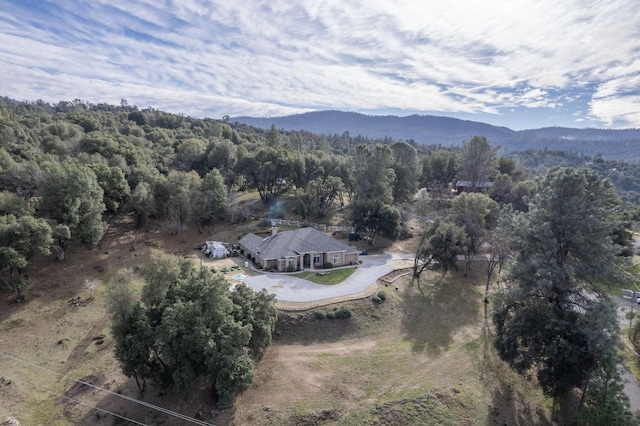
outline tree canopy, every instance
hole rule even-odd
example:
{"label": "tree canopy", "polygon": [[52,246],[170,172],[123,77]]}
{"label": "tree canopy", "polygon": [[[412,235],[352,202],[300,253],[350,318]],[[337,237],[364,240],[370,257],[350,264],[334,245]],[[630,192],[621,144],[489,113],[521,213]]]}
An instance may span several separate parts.
{"label": "tree canopy", "polygon": [[596,371],[604,366],[606,359],[601,350],[601,343],[617,336],[617,324],[609,300],[594,284],[595,280],[614,275],[623,261],[617,254],[619,250],[612,237],[617,221],[620,201],[609,181],[589,169],[553,169],[538,181],[536,194],[530,203],[528,213],[516,214],[513,238],[517,255],[508,275],[511,286],[497,298],[494,314],[496,329],[496,347],[501,357],[520,373],[536,375],[545,393],[551,396],[559,396],[576,387],[582,389]]}
{"label": "tree canopy", "polygon": [[224,406],[232,403],[236,395],[247,389],[254,379],[253,361],[261,358],[270,342],[276,319],[274,296],[262,291],[257,293],[242,285],[235,292],[230,291],[228,282],[220,275],[215,275],[206,269],[197,269],[190,260],[177,258],[155,251],[151,263],[143,269],[144,288],[142,301],[135,301],[130,287],[135,277],[129,270],[120,271],[110,282],[109,305],[113,320],[112,329],[116,343],[116,356],[125,375],[135,378],[142,389],[147,378],[161,385],[172,386],[184,394],[191,390],[196,379],[203,377],[209,379],[216,392],[219,405]]}

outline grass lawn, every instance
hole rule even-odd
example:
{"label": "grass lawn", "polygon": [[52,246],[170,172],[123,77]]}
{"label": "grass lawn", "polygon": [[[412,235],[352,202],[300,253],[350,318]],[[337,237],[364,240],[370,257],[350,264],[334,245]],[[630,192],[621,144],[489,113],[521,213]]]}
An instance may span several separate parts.
{"label": "grass lawn", "polygon": [[354,268],[346,268],[342,269],[338,269],[326,270],[318,271],[321,273],[326,273],[326,275],[318,275],[318,272],[303,272],[295,275],[298,278],[303,279],[314,282],[319,284],[330,285],[338,284],[353,274],[357,270]]}

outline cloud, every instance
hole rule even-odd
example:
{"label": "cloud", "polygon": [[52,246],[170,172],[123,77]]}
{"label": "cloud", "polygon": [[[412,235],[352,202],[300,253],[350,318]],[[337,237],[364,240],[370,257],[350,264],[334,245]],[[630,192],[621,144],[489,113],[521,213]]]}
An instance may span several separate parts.
{"label": "cloud", "polygon": [[392,109],[409,113],[428,111],[467,114],[509,114],[510,109],[566,110],[566,122],[573,122],[572,109],[589,102],[588,123],[640,126],[638,88],[640,37],[640,9],[630,0],[616,2],[529,0],[498,1],[482,4],[459,0],[444,3],[416,1],[288,1],[282,0],[233,2],[190,0],[158,2],[147,0],[83,2],[79,0],[27,2],[13,0],[0,4],[0,72],[12,80],[2,94],[20,99],[43,99],[49,101],[78,98],[100,103],[127,98],[130,103],[201,116],[244,115],[265,116],[328,108],[367,111]]}

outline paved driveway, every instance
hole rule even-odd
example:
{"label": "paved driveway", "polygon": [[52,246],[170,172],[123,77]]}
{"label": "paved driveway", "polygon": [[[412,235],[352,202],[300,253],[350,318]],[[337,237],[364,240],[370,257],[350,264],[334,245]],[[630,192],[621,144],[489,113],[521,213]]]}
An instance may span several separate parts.
{"label": "paved driveway", "polygon": [[379,278],[385,275],[411,258],[407,255],[370,255],[361,257],[363,262],[352,275],[339,284],[333,285],[322,285],[298,278],[293,275],[273,273],[266,273],[255,276],[248,277],[244,280],[248,286],[257,291],[264,289],[276,295],[276,300],[284,302],[313,302],[360,293]]}
{"label": "paved driveway", "polygon": [[[629,398],[631,410],[633,412],[640,409],[640,387],[633,376],[629,372],[626,367],[622,366],[622,378],[624,382],[624,388],[625,392]],[[640,309],[640,305],[635,304],[632,300],[621,298],[623,297],[610,296],[611,300],[617,305],[617,310],[618,318],[621,327],[629,327],[629,320],[625,318],[627,312],[629,312],[632,306],[635,313]]]}

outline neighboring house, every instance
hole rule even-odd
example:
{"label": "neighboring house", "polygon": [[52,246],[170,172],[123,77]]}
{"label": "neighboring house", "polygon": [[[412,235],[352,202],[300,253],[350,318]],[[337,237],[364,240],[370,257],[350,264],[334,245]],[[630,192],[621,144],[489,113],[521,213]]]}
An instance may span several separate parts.
{"label": "neighboring house", "polygon": [[228,256],[229,252],[222,242],[214,241],[208,241],[202,246],[201,250],[210,258],[224,258]]}
{"label": "neighboring house", "polygon": [[470,181],[458,180],[455,185],[456,193],[471,192],[486,192],[493,186],[493,182],[487,181],[479,182],[475,185]]}
{"label": "neighboring house", "polygon": [[360,251],[337,240],[313,228],[302,228],[294,230],[278,232],[275,226],[270,236],[262,238],[250,233],[241,238],[238,243],[245,255],[263,270],[273,270],[282,272],[321,268],[327,263],[337,266],[357,264],[359,260]]}

